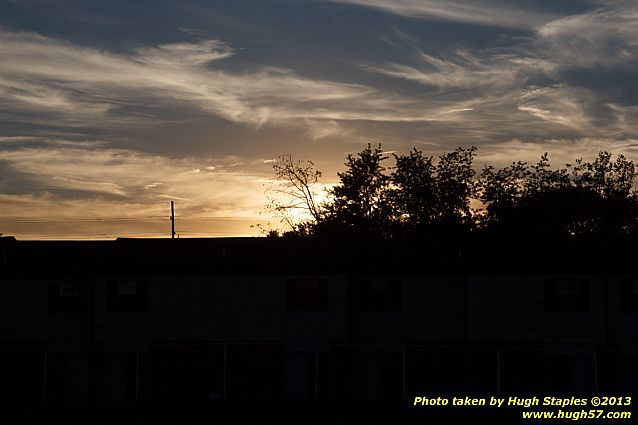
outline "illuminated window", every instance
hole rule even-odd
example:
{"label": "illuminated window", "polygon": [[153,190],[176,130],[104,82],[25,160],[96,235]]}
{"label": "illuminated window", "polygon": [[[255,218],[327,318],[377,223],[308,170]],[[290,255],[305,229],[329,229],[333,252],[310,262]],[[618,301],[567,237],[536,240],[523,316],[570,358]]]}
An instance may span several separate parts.
{"label": "illuminated window", "polygon": [[360,286],[360,305],[361,311],[401,311],[401,281],[397,280],[383,279],[374,279],[372,280],[362,280]]}
{"label": "illuminated window", "polygon": [[545,312],[586,312],[590,311],[590,282],[585,279],[547,279],[545,282]]}
{"label": "illuminated window", "polygon": [[48,289],[48,312],[52,314],[77,314],[88,313],[89,308],[88,285],[87,281],[60,281],[50,283]]}
{"label": "illuminated window", "polygon": [[140,280],[119,280],[107,282],[107,312],[143,312],[147,311],[147,282]]}
{"label": "illuminated window", "polygon": [[286,303],[288,311],[323,311],[328,310],[328,288],[327,281],[322,279],[292,279],[287,281],[287,298]]}

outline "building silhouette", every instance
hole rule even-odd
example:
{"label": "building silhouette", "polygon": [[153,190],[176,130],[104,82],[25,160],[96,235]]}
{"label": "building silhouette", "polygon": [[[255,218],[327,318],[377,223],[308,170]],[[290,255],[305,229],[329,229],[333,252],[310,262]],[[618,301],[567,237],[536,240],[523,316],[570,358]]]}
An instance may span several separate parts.
{"label": "building silhouette", "polygon": [[565,240],[541,244],[469,239],[463,242],[339,241],[274,238],[174,239],[95,241],[20,241],[7,237],[0,238],[0,387],[2,399],[45,405],[71,401],[126,402],[244,400],[382,400],[409,403],[415,396],[425,394],[529,395],[628,394],[638,389],[638,273],[635,243],[631,239]]}

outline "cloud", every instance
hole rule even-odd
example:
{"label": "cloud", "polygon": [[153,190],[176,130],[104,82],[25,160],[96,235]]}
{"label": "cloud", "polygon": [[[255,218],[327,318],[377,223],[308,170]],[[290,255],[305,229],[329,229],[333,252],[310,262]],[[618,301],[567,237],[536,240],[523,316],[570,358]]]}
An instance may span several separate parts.
{"label": "cloud", "polygon": [[[417,48],[418,43],[411,39],[409,43],[415,51],[412,61],[416,64],[389,63],[382,66],[363,66],[368,70],[445,90],[451,89],[503,90],[521,88],[531,79],[541,77],[550,80],[550,84],[561,83],[566,72],[582,68],[635,71],[638,65],[638,6],[635,2],[618,1],[614,2],[601,2],[604,6],[577,14],[554,18],[535,26],[529,34],[523,37],[510,37],[508,46],[501,41],[500,46],[474,50],[457,48],[451,51],[442,51],[436,57]],[[407,4],[428,9],[433,2],[407,2],[396,2],[403,7]],[[381,1],[352,0],[357,3],[385,3]],[[488,3],[486,11],[491,7]],[[465,5],[469,8],[478,7]]]}
{"label": "cloud", "polygon": [[306,120],[305,124],[308,129],[306,134],[314,140],[317,140],[326,138],[343,137],[348,136],[353,133],[354,129],[355,128],[342,126],[337,120],[326,120],[322,121],[314,120]]}
{"label": "cloud", "polygon": [[405,17],[425,19],[435,19],[518,29],[529,29],[553,19],[554,15],[545,12],[513,5],[509,6],[499,1],[490,0],[478,2],[473,2],[458,0],[328,0],[334,3],[341,3],[367,7],[378,9]]}
{"label": "cloud", "polygon": [[[164,234],[166,222],[150,227],[146,217],[166,219],[167,200],[178,200],[178,215],[194,229],[206,232],[210,217],[238,217],[247,231],[264,208],[263,186],[271,174],[269,159],[282,151],[303,152],[306,158],[326,162],[328,179],[342,168],[344,150],[357,151],[369,142],[382,142],[384,149],[405,152],[414,144],[436,155],[460,146],[479,145],[479,160],[506,164],[517,158],[534,162],[546,150],[556,165],[605,149],[638,157],[638,107],[628,86],[615,76],[635,74],[638,48],[638,6],[630,1],[588,2],[592,9],[570,16],[557,16],[537,10],[516,10],[502,2],[342,0],[338,2],[370,7],[407,17],[497,26],[494,39],[462,44],[423,40],[394,28],[396,40],[384,33],[384,50],[364,64],[357,63],[355,53],[346,64],[324,63],[309,75],[268,62],[255,65],[250,51],[255,45],[232,45],[194,28],[181,28],[194,42],[168,42],[115,52],[32,33],[0,30],[0,116],[0,203],[2,216],[43,220],[53,211],[65,220],[125,217],[128,228],[104,223],[98,233],[142,235]],[[216,148],[232,153],[245,152],[242,156],[212,155]],[[139,151],[166,152],[168,146],[179,158]],[[56,234],[75,231],[70,225],[55,230]],[[8,228],[1,222],[0,232],[9,233],[18,227]],[[32,232],[46,233],[46,223]],[[229,227],[218,221],[214,230]],[[292,54],[282,46],[281,57]],[[91,233],[90,222],[80,230]]]}
{"label": "cloud", "polygon": [[[0,194],[0,203],[3,207],[3,216],[0,220],[0,231],[6,235],[14,235],[19,239],[113,239],[117,237],[170,237],[170,199],[157,199],[153,202],[146,201],[138,202],[133,200],[125,202],[97,198],[91,199],[69,199],[53,196],[45,192],[43,193],[16,195]],[[177,235],[183,237],[238,236],[258,235],[260,231],[250,226],[258,224],[266,225],[267,221],[260,217],[225,217],[193,216],[183,201],[176,200],[175,205]],[[55,215],[41,213],[42,211],[55,211]]]}
{"label": "cloud", "polygon": [[554,61],[564,66],[574,66],[587,67],[592,66],[613,67],[633,61],[638,58],[638,5],[634,2],[612,2],[606,2],[604,7],[580,14],[563,17],[545,23],[537,29],[536,33],[538,37],[535,41],[538,49],[543,49],[546,55],[552,57]]}
{"label": "cloud", "polygon": [[518,109],[544,121],[557,124],[587,133],[593,130],[593,127],[590,115],[585,109],[592,104],[591,99],[586,99],[587,92],[584,90],[578,90],[559,85],[558,86],[535,88],[530,88],[521,94]]}
{"label": "cloud", "polygon": [[617,138],[621,140],[627,138],[638,137],[638,127],[635,122],[638,117],[638,107],[621,105],[613,102],[600,93],[581,87],[573,87],[560,84],[546,87],[531,87],[522,93],[519,100],[518,110],[525,112],[548,123],[555,124],[572,129],[583,137],[597,137],[603,139]]}
{"label": "cloud", "polygon": [[197,43],[174,43],[162,44],[154,48],[142,48],[137,50],[138,55],[135,59],[143,63],[152,64],[160,66],[172,66],[176,67],[191,66],[195,67],[233,56],[236,52],[228,45],[218,40],[202,40]]}
{"label": "cloud", "polygon": [[550,61],[531,57],[520,57],[513,54],[493,54],[482,57],[468,50],[458,50],[444,58],[438,58],[422,51],[416,52],[416,61],[420,64],[416,67],[393,63],[381,67],[363,66],[368,70],[392,77],[400,78],[443,90],[452,89],[475,89],[495,91],[501,91],[521,86],[531,75],[538,74],[549,75],[554,73],[555,67]]}
{"label": "cloud", "polygon": [[[29,182],[22,182],[29,193],[47,193],[54,198],[61,196],[83,199],[90,203],[100,199],[130,203],[156,202],[160,199],[181,199],[185,201],[181,208],[193,217],[203,212],[217,216],[256,217],[263,206],[263,201],[258,194],[264,191],[261,186],[265,176],[240,166],[235,157],[204,159],[187,158],[178,160],[162,156],[145,154],[133,150],[75,145],[62,145],[54,143],[39,146],[0,151],[0,160],[12,170],[4,173],[29,176]],[[98,217],[108,213],[106,209]],[[9,215],[7,210],[2,215]]]}
{"label": "cloud", "polygon": [[[404,63],[364,64],[363,69],[386,76],[401,79],[436,90],[435,98],[439,100],[447,99],[456,101],[455,108],[450,105],[451,117],[465,133],[479,141],[492,137],[504,141],[513,138],[570,138],[596,137],[601,139],[632,138],[638,135],[635,106],[628,104],[636,99],[618,100],[617,91],[605,89],[623,84],[613,73],[635,74],[638,63],[638,6],[632,2],[618,1],[575,15],[557,18],[544,22],[524,37],[501,37],[499,45],[481,49],[455,48],[450,51],[440,49],[436,55],[423,51],[416,40],[407,41],[413,55]],[[596,73],[595,81],[588,81],[576,72],[584,70]],[[441,108],[434,119],[445,120],[445,115]],[[459,120],[461,111],[464,121]]]}
{"label": "cloud", "polygon": [[265,66],[255,70],[230,73],[216,64],[236,54],[236,50],[220,40],[200,40],[194,43],[170,43],[148,48],[139,48],[128,54],[117,54],[35,34],[1,31],[0,36],[0,55],[8,60],[0,61],[0,101],[15,108],[0,108],[0,112],[19,122],[43,123],[54,118],[58,124],[117,127],[123,124],[154,125],[154,108],[188,108],[213,114],[233,122],[256,126],[272,123],[284,125],[301,125],[308,120],[329,120],[417,121],[427,120],[428,111],[413,101],[392,93],[383,93],[373,88],[358,84],[306,78],[289,69]]}
{"label": "cloud", "polygon": [[53,111],[59,116],[69,117],[67,125],[102,118],[116,106],[104,100],[93,101],[77,99],[71,91],[50,85],[4,78],[0,75],[0,98],[4,98],[13,111],[44,113],[48,111]]}
{"label": "cloud", "polygon": [[594,159],[600,151],[607,151],[615,155],[624,154],[628,159],[638,162],[638,139],[622,139],[622,140],[585,137],[584,138],[550,139],[531,141],[526,141],[519,139],[513,139],[509,141],[496,144],[485,144],[478,150],[475,164],[480,167],[489,164],[499,167],[510,165],[514,159],[533,164],[537,163],[541,155],[546,152],[549,154],[550,163],[553,168],[564,168],[566,164],[573,164],[575,159],[583,157],[586,161]]}

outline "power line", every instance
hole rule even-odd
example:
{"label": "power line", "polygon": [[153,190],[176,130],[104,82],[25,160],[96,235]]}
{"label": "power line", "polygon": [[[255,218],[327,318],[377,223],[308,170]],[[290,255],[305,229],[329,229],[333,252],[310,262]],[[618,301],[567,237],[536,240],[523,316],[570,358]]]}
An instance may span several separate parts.
{"label": "power line", "polygon": [[[63,223],[68,222],[72,223],[79,222],[96,222],[103,221],[101,222],[118,221],[138,221],[142,222],[147,221],[166,221],[171,219],[169,217],[163,218],[156,218],[142,217],[138,218],[124,217],[122,218],[97,218],[75,219],[5,219],[7,218],[0,219],[0,223]],[[264,221],[262,218],[232,218],[222,217],[218,218],[214,217],[180,217],[180,220],[216,221],[232,222],[251,221]]]}
{"label": "power line", "polygon": [[236,234],[239,232],[223,231],[208,232],[192,231],[181,231],[177,234],[184,235],[194,235],[192,234],[198,235],[200,234],[205,235],[226,234]]}
{"label": "power line", "polygon": [[167,220],[164,218],[98,218],[58,219],[0,219],[0,222],[9,223],[44,223],[71,222],[86,222],[105,221],[103,222],[112,221],[146,221]]}
{"label": "power line", "polygon": [[[21,240],[81,240],[85,239],[92,240],[113,240],[119,238],[125,238],[129,237],[140,238],[150,238],[169,239],[165,232],[154,232],[152,233],[134,233],[112,234],[81,234],[65,236],[61,236],[46,234],[34,234],[14,235]],[[215,232],[205,233],[196,232],[189,236],[192,238],[222,237],[234,236],[241,237],[248,237],[255,236],[254,234],[233,232]],[[183,236],[184,235],[183,231],[177,234]]]}

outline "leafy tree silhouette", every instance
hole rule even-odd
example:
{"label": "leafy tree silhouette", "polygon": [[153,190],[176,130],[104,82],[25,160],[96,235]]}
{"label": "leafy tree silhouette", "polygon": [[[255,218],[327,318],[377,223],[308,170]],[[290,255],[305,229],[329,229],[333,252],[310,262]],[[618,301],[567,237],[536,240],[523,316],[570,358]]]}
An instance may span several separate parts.
{"label": "leafy tree silhouette", "polygon": [[482,224],[488,231],[525,233],[540,236],[561,236],[583,234],[626,234],[634,231],[638,217],[637,193],[631,189],[636,175],[633,163],[621,155],[613,163],[609,152],[600,152],[594,162],[585,162],[581,159],[576,160],[576,167],[566,163],[566,168],[551,171],[547,153],[543,154],[538,163],[530,167],[525,162],[518,162],[499,170],[490,166],[483,169],[479,199],[486,205]]}
{"label": "leafy tree silhouette", "polygon": [[415,148],[406,155],[399,156],[394,154],[396,166],[391,176],[391,181],[394,187],[392,195],[392,201],[396,214],[396,218],[399,222],[404,233],[420,233],[437,221],[440,213],[438,185],[435,166],[432,157],[425,157],[422,152]]}
{"label": "leafy tree silhouette", "polygon": [[461,226],[468,230],[473,226],[473,221],[470,203],[477,190],[477,183],[475,179],[476,172],[473,168],[473,161],[477,148],[473,147],[468,149],[460,148],[441,156],[436,168],[439,197],[440,219],[439,223],[447,227],[452,226],[456,228]]}
{"label": "leafy tree silhouette", "polygon": [[401,156],[394,155],[396,163],[391,179],[393,186],[392,198],[396,216],[400,222],[401,234],[417,236],[430,232],[436,228],[441,231],[469,230],[473,225],[470,201],[475,195],[478,186],[475,180],[475,172],[472,166],[476,148],[472,147],[468,149],[460,148],[441,156],[435,165],[433,157],[426,157],[415,148],[407,155]]}
{"label": "leafy tree silhouette", "polygon": [[[310,161],[295,161],[289,156],[281,156],[274,165],[275,175],[280,183],[278,193],[289,195],[288,202],[277,201],[270,206],[277,212],[284,213],[300,208],[307,212],[311,219],[296,223],[288,219],[289,235],[340,238],[420,238],[433,235],[450,238],[476,232],[487,234],[517,235],[531,238],[557,237],[588,234],[628,234],[638,232],[638,194],[634,188],[636,173],[634,163],[620,154],[614,162],[610,153],[601,151],[592,163],[577,158],[574,165],[566,164],[565,168],[552,169],[546,152],[533,166],[520,161],[500,169],[487,165],[478,176],[472,164],[478,148],[458,148],[442,155],[436,161],[415,148],[406,155],[393,155],[396,166],[387,168],[382,163],[388,159],[380,146],[373,148],[369,144],[365,150],[347,156],[346,170],[337,174],[341,182],[328,191],[331,201],[319,204],[312,189],[322,175]],[[479,201],[483,206],[478,209],[472,209],[472,201]]]}
{"label": "leafy tree silhouette", "polygon": [[319,231],[329,234],[337,232],[345,236],[355,236],[367,238],[391,237],[389,225],[393,215],[390,194],[390,177],[384,173],[386,169],[381,163],[388,158],[383,152],[380,145],[373,149],[369,143],[367,148],[355,155],[349,154],[346,161],[347,170],[338,174],[341,183],[332,188],[328,193],[334,198],[329,206],[325,222],[319,225]]}

